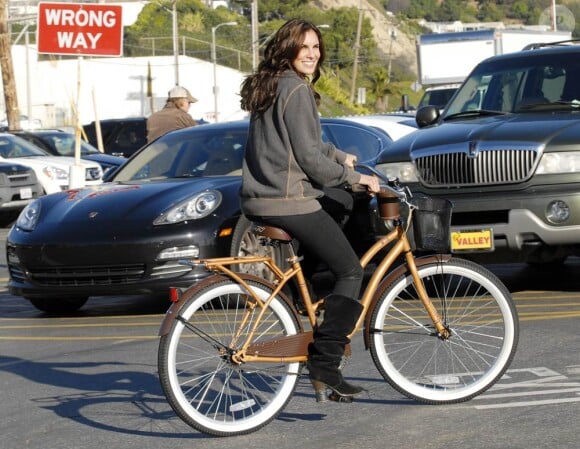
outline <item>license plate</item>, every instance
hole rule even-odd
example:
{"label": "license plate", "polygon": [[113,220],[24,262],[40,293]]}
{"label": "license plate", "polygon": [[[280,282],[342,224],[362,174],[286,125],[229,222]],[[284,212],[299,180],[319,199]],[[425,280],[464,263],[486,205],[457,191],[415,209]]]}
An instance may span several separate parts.
{"label": "license plate", "polygon": [[20,198],[23,199],[31,199],[32,197],[32,189],[30,188],[21,188],[20,191]]}
{"label": "license plate", "polygon": [[489,229],[466,230],[454,231],[451,232],[451,248],[452,252],[465,252],[488,251],[494,251],[493,240],[493,231],[490,227]]}

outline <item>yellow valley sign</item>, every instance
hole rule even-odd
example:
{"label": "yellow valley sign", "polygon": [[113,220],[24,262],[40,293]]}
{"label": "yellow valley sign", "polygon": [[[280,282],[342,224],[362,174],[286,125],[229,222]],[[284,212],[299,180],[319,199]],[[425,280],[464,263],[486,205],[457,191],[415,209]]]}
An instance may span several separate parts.
{"label": "yellow valley sign", "polygon": [[453,252],[470,251],[489,251],[493,249],[493,234],[492,229],[483,229],[481,230],[473,230],[453,231],[451,234],[451,248]]}

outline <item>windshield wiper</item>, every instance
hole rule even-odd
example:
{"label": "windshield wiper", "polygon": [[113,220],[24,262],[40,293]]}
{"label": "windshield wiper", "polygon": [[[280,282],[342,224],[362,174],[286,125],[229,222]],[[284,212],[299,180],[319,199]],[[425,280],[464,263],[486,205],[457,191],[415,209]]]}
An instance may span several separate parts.
{"label": "windshield wiper", "polygon": [[474,110],[464,111],[444,116],[442,120],[445,120],[464,117],[487,116],[504,115],[508,113],[503,111],[489,110],[481,109],[479,110]]}
{"label": "windshield wiper", "polygon": [[199,172],[184,173],[179,175],[175,175],[170,178],[174,179],[191,178],[203,177],[203,171],[197,171]]}

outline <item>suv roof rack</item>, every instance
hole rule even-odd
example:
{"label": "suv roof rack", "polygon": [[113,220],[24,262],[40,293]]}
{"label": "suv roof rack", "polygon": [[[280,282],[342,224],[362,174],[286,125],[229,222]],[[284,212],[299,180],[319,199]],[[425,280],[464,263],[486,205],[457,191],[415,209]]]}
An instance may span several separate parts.
{"label": "suv roof rack", "polygon": [[525,46],[522,50],[522,51],[526,50],[530,50],[548,47],[557,46],[571,45],[576,44],[580,44],[580,39],[569,39],[571,40],[566,40],[554,42],[550,42],[532,43]]}

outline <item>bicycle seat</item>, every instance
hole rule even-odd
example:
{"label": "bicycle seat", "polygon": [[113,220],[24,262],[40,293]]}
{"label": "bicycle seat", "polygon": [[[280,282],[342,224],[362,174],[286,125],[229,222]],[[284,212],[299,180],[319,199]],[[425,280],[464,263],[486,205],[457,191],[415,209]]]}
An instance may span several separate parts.
{"label": "bicycle seat", "polygon": [[260,236],[280,241],[284,243],[288,243],[292,241],[292,236],[284,230],[280,228],[268,225],[261,223],[253,223],[252,228],[252,232],[258,236]]}

